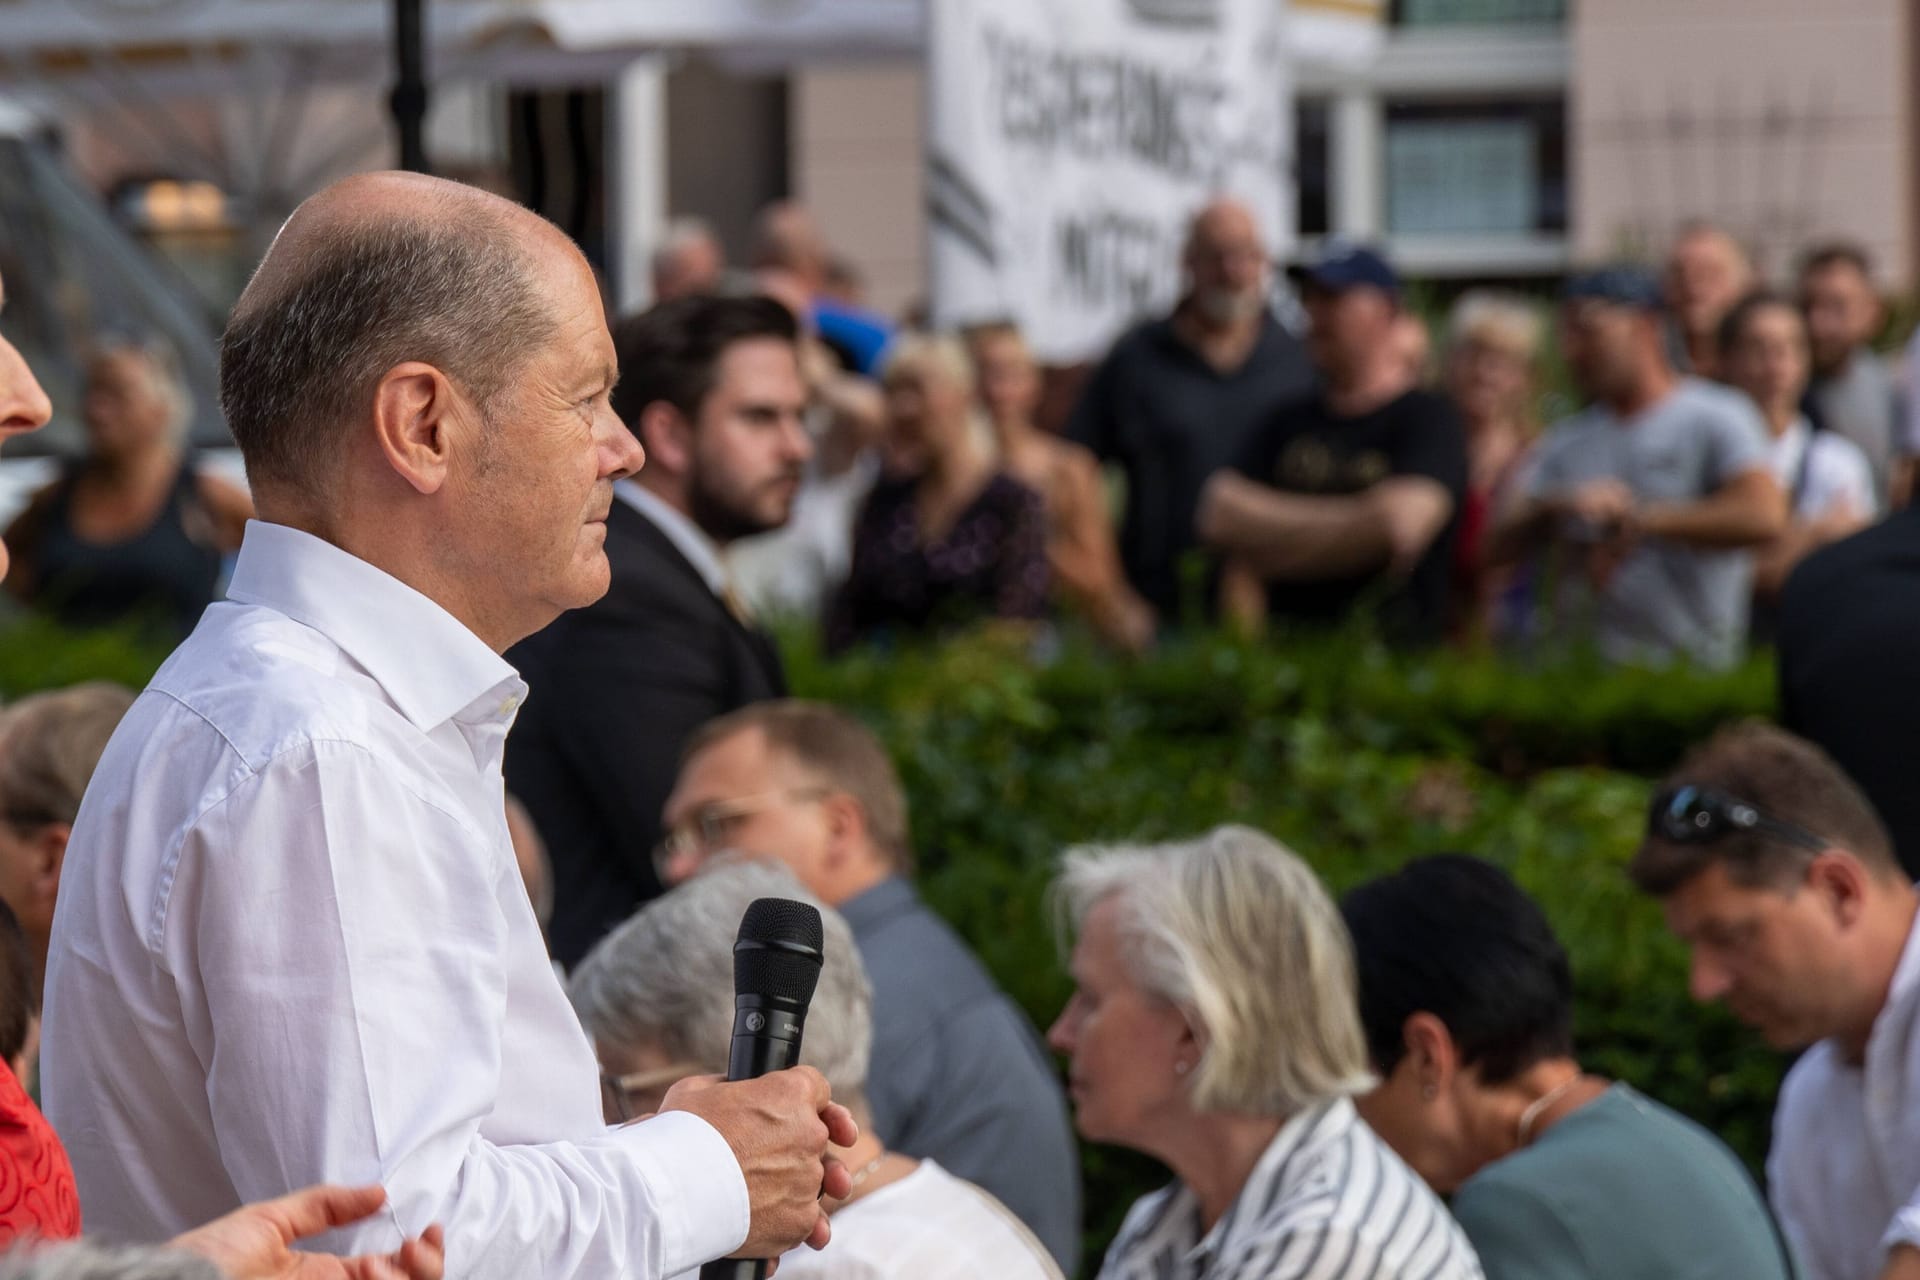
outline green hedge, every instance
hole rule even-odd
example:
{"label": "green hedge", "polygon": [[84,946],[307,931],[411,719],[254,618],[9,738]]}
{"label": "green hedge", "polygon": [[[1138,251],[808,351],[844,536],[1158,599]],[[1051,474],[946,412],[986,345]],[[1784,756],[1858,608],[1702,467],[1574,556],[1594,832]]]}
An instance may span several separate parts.
{"label": "green hedge", "polygon": [[[1393,658],[1368,647],[1326,641],[1270,650],[1202,637],[1135,664],[1076,648],[1038,665],[1009,644],[976,637],[938,650],[861,656],[831,666],[790,645],[796,690],[857,709],[881,731],[900,764],[910,795],[926,896],[971,939],[1004,985],[1044,1029],[1069,991],[1041,901],[1053,859],[1069,843],[1184,836],[1230,820],[1270,831],[1298,850],[1337,892],[1423,852],[1465,850],[1500,862],[1545,906],[1575,961],[1580,1053],[1591,1068],[1628,1081],[1708,1125],[1758,1171],[1782,1062],[1724,1014],[1689,1001],[1683,952],[1666,932],[1656,906],[1632,892],[1623,872],[1645,818],[1649,779],[1719,725],[1770,710],[1772,678],[1764,662],[1725,676],[1504,668],[1484,657]],[[1102,1248],[1129,1201],[1163,1175],[1140,1162],[1089,1149],[1089,1249]]]}
{"label": "green hedge", "polygon": [[[962,931],[1039,1028],[1048,1025],[1069,990],[1041,900],[1056,854],[1069,843],[1185,836],[1229,820],[1271,831],[1308,858],[1336,892],[1425,851],[1467,850],[1504,864],[1546,908],[1575,960],[1580,1050],[1589,1067],[1631,1082],[1719,1132],[1757,1171],[1782,1062],[1720,1012],[1695,1007],[1686,995],[1684,958],[1652,904],[1632,893],[1621,870],[1637,839],[1652,776],[1720,724],[1772,710],[1772,675],[1764,660],[1729,674],[1610,672],[1582,665],[1528,671],[1482,656],[1397,657],[1362,641],[1330,640],[1258,647],[1206,635],[1181,641],[1142,661],[1120,660],[1074,643],[1037,659],[1025,642],[979,635],[933,649],[857,655],[830,665],[798,636],[786,645],[795,690],[856,709],[880,730],[899,762],[911,799],[925,893]],[[72,637],[35,622],[0,630],[0,694],[10,697],[88,677],[140,684],[160,656],[127,636]],[[1166,1176],[1144,1160],[1111,1150],[1087,1150],[1090,1264],[1134,1197]]]}

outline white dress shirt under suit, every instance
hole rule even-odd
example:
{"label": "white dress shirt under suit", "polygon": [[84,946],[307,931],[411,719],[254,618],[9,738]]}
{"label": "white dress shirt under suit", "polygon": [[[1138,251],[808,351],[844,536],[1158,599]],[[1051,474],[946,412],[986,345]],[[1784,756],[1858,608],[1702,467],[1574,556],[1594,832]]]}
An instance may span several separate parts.
{"label": "white dress shirt under suit", "polygon": [[1834,1040],[1823,1041],[1804,1053],[1786,1077],[1776,1111],[1767,1171],[1774,1207],[1809,1280],[1870,1280],[1879,1274],[1891,1249],[1902,1244],[1920,1248],[1920,923],[1918,919],[1900,958],[1885,1003],[1872,1028],[1863,1062],[1849,1063]]}
{"label": "white dress shirt under suit", "polygon": [[446,1225],[448,1273],[469,1280],[669,1276],[739,1247],[749,1227],[746,1183],[724,1139],[702,1119],[678,1113],[619,1130],[602,1124],[596,1059],[551,967],[513,859],[503,811],[502,746],[526,688],[510,666],[442,608],[389,575],[325,542],[284,526],[250,523],[228,593],[159,672],[115,733],[85,798],[66,859],[47,979],[43,1074],[46,1109],[73,1159],[88,1233],[117,1239],[160,1240],[243,1204],[321,1181],[384,1184],[389,1204],[376,1218],[321,1238],[316,1247],[349,1252],[388,1251],[436,1221]]}

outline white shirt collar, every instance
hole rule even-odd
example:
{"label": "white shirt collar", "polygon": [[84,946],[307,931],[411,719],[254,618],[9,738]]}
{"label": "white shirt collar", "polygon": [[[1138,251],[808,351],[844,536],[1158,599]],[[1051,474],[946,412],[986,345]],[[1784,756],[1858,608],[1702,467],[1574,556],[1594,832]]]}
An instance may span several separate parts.
{"label": "white shirt collar", "polygon": [[[1867,1054],[1869,1065],[1881,1054],[1902,1055],[1907,1051],[1912,1036],[1916,1003],[1920,998],[1920,914],[1916,916],[1898,961],[1886,998],[1870,1032]],[[1899,1069],[1889,1063],[1889,1069]]]}
{"label": "white shirt collar", "polygon": [[615,495],[656,525],[696,570],[715,595],[723,595],[728,587],[730,575],[719,545],[688,517],[630,478],[623,478],[615,483]]}
{"label": "white shirt collar", "polygon": [[[248,522],[227,593],[231,601],[270,608],[325,636],[368,672],[407,719],[422,729],[432,729],[491,696],[487,709],[511,713],[524,690],[512,666],[436,602],[377,567],[317,537],[291,527],[255,520]],[[505,685],[519,686],[501,703],[499,690]]]}

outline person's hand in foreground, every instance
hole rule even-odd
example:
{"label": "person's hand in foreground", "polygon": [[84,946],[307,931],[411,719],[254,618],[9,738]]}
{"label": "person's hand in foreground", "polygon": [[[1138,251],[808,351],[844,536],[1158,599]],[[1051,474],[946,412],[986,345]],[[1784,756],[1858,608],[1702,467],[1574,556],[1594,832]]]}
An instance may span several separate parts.
{"label": "person's hand in foreground", "polygon": [[750,1233],[736,1255],[745,1258],[775,1258],[803,1242],[816,1250],[825,1246],[831,1234],[820,1197],[842,1199],[852,1191],[851,1173],[829,1153],[829,1144],[845,1149],[858,1139],[858,1128],[846,1107],[832,1103],[826,1078],[811,1067],[799,1067],[747,1081],[724,1083],[711,1076],[683,1079],[668,1091],[661,1110],[685,1111],[706,1120],[726,1139],[744,1173],[751,1206]]}
{"label": "person's hand in foreground", "polygon": [[193,1252],[215,1263],[230,1280],[442,1280],[444,1273],[444,1238],[440,1226],[431,1226],[419,1239],[406,1241],[396,1254],[345,1258],[333,1255],[295,1252],[293,1242],[364,1219],[385,1204],[386,1192],[381,1186],[347,1187],[320,1185],[273,1200],[245,1206],[171,1241],[172,1247]]}

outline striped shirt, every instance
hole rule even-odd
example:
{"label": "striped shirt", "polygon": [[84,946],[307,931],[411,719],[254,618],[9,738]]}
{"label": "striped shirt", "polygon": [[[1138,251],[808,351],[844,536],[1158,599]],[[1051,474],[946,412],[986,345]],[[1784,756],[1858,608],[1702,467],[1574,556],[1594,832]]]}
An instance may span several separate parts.
{"label": "striped shirt", "polygon": [[1263,1154],[1228,1212],[1203,1234],[1197,1197],[1179,1181],[1141,1200],[1132,1208],[1103,1264],[1099,1280],[1484,1280],[1474,1250],[1437,1197],[1360,1119],[1349,1099],[1310,1108],[1287,1121]]}

